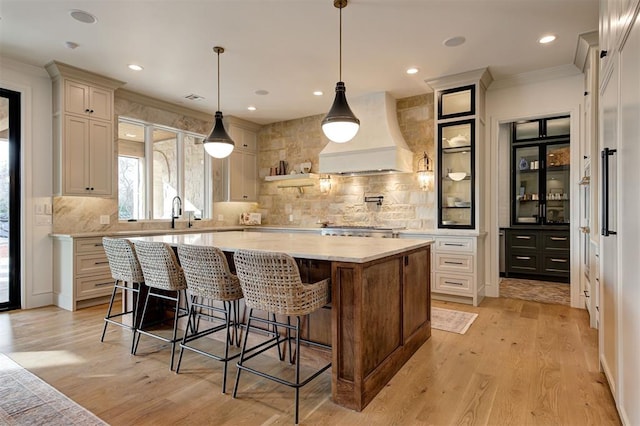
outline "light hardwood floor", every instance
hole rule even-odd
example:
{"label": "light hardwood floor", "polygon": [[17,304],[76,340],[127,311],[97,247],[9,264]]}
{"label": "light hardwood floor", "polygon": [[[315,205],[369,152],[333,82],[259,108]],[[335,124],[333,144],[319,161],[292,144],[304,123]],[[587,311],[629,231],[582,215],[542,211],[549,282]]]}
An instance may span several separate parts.
{"label": "light hardwood floor", "polygon": [[[433,301],[434,306],[477,312],[479,316],[464,336],[433,329],[432,336],[367,407],[360,414],[337,406],[330,401],[330,375],[326,373],[301,390],[301,424],[344,425],[454,425],[616,425],[620,422],[604,376],[598,371],[596,331],[589,328],[587,312],[564,306],[501,298],[486,298],[479,307]],[[62,392],[112,425],[154,424],[224,425],[292,424],[293,390],[251,375],[243,375],[237,400],[230,396],[235,377],[235,366],[230,367],[227,396],[220,393],[222,364],[191,353],[186,353],[180,375],[168,370],[169,352],[162,342],[142,338],[138,356],[129,355],[131,333],[111,326],[104,343],[99,341],[106,306],[98,306],[73,313],[52,307],[0,314],[0,350]],[[274,360],[271,366],[278,370],[280,364]]]}

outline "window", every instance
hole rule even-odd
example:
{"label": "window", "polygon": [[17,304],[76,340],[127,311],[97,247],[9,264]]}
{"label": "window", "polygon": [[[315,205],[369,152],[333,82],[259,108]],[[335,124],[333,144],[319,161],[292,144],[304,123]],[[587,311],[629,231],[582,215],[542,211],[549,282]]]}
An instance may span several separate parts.
{"label": "window", "polygon": [[203,136],[162,126],[121,118],[118,126],[119,206],[119,220],[160,219],[169,219],[171,215],[172,200],[176,196],[180,196],[183,202],[183,215],[191,214],[195,217],[210,217],[209,208],[211,201],[209,176],[212,164],[205,155],[202,144]]}

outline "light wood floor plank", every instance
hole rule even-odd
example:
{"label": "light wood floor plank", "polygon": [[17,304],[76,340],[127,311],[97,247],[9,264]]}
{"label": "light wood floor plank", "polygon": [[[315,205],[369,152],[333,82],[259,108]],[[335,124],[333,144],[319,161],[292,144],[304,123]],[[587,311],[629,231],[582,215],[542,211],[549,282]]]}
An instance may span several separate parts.
{"label": "light wood floor plank", "polygon": [[[587,311],[521,300],[486,298],[479,307],[434,301],[434,306],[474,312],[480,314],[465,336],[433,329],[432,338],[424,344],[363,412],[359,413],[337,406],[330,401],[330,373],[325,373],[301,391],[300,419],[302,424],[327,425],[591,425],[619,425],[620,421],[603,375],[598,371],[597,331],[589,328]],[[180,375],[169,371],[169,350],[166,344],[142,336],[138,356],[130,356],[131,333],[111,326],[103,343],[99,342],[106,306],[98,306],[71,313],[54,307],[0,313],[0,350],[112,425],[161,425],[176,424],[255,425],[290,424],[293,419],[293,390],[253,375],[243,374],[237,400],[230,397],[236,376],[234,363],[229,367],[227,395],[221,394],[222,364],[186,351]],[[273,371],[282,370],[286,366],[272,358],[263,363]]]}

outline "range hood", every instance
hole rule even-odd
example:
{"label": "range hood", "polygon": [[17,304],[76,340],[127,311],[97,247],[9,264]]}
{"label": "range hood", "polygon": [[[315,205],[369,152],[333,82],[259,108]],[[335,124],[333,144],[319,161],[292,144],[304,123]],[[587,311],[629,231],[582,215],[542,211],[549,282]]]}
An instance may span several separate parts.
{"label": "range hood", "polygon": [[407,145],[399,129],[396,113],[396,100],[389,94],[385,92],[376,92],[351,99],[349,103],[351,108],[360,121],[360,129],[356,135],[351,141],[344,143],[329,142],[319,155],[319,173],[326,174],[355,175],[369,175],[393,172],[404,173],[413,172],[413,154]]}

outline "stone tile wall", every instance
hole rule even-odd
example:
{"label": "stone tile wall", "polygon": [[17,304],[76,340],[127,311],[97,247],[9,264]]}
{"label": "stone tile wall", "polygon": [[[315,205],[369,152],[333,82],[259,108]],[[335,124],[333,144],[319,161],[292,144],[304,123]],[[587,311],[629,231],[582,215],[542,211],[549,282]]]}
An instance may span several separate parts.
{"label": "stone tile wall", "polygon": [[[269,174],[269,168],[277,165],[280,160],[286,161],[290,166],[307,161],[312,162],[312,174],[318,164],[319,153],[328,142],[321,132],[321,122],[323,114],[264,126],[259,133],[259,171],[261,179],[259,194],[258,210],[263,216],[263,224],[314,227],[320,221],[328,221],[337,224],[405,227],[413,229],[433,228],[435,223],[436,203],[434,192],[422,191],[419,187],[416,174],[402,174],[350,177],[331,176],[331,191],[327,194],[320,193],[318,179],[311,180],[313,187],[304,187],[302,193],[296,188],[277,188],[290,181],[267,182],[262,178]],[[435,153],[433,135],[434,130],[433,109],[433,94],[426,94],[397,100],[397,113],[400,129],[409,147],[414,153],[414,171],[425,151],[433,160]],[[380,195],[384,197],[382,206],[364,202],[364,196]]]}

